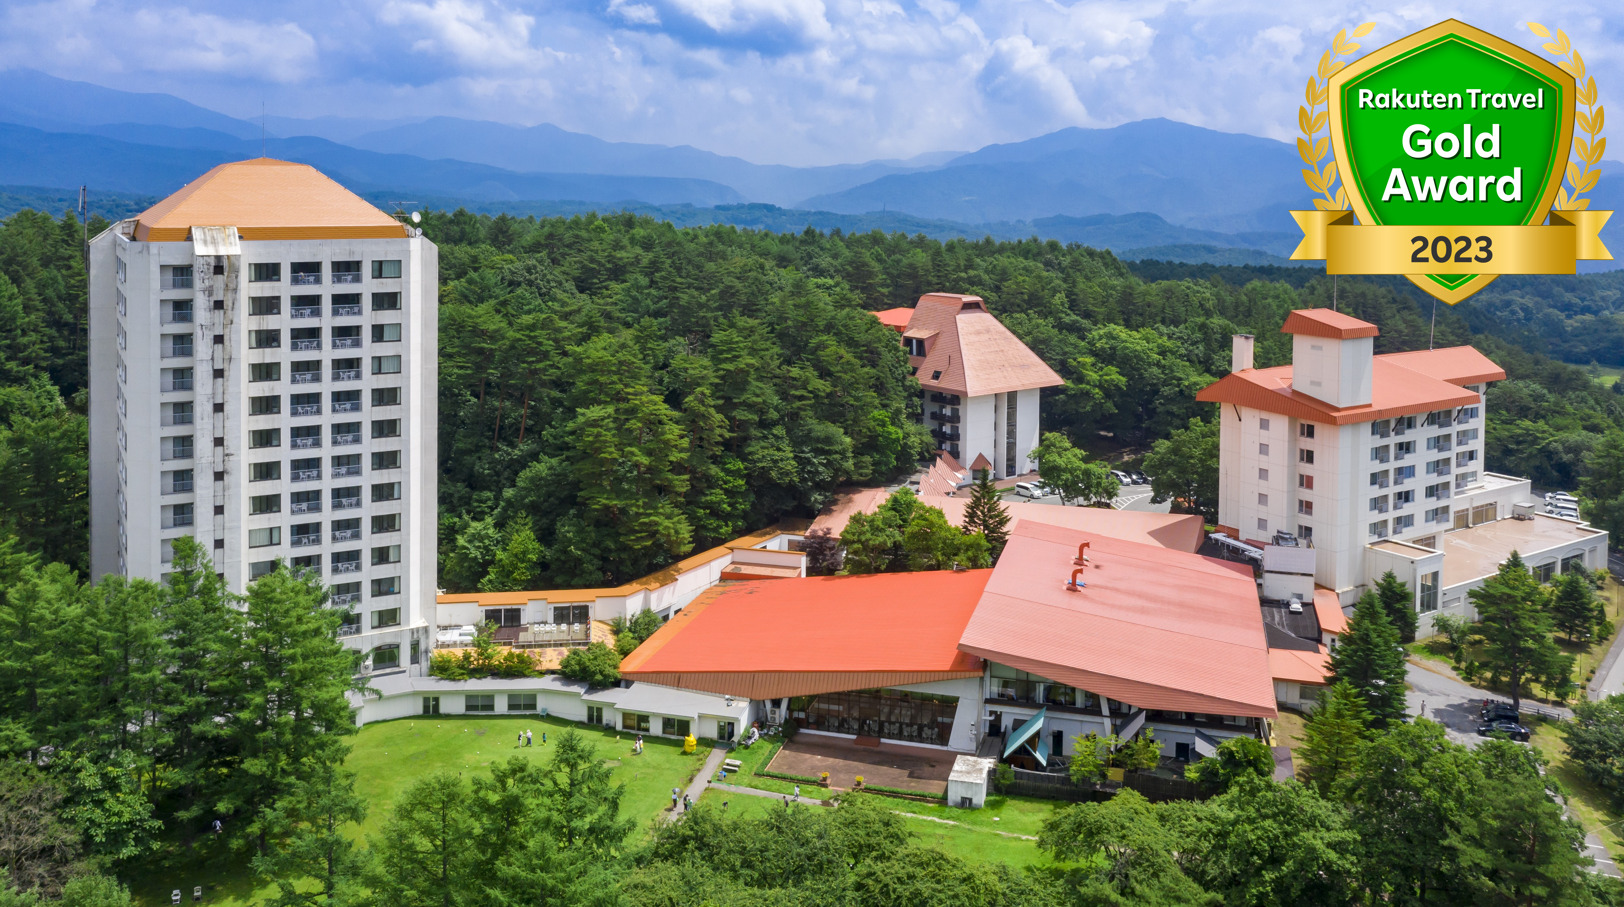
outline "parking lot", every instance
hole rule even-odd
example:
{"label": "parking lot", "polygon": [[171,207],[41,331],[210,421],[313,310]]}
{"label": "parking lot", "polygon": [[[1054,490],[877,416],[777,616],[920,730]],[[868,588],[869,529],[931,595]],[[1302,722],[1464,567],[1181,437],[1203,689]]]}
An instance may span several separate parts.
{"label": "parking lot", "polygon": [[[1171,509],[1171,502],[1151,503],[1152,493],[1150,484],[1143,485],[1122,485],[1112,504],[1115,509],[1160,513],[1168,513]],[[1006,489],[1002,494],[1002,499],[1008,504],[1037,504],[1063,506],[1059,496],[1053,494],[1040,498],[1030,498],[1019,494],[1013,489]],[[1085,506],[1074,502],[1071,506]]]}

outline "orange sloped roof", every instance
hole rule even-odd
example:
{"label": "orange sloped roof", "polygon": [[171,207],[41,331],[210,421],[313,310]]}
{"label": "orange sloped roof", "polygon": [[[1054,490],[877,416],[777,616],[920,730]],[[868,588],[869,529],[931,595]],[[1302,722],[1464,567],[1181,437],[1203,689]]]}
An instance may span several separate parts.
{"label": "orange sloped roof", "polygon": [[193,226],[235,226],[243,241],[327,239],[400,238],[410,235],[404,225],[309,165],[263,158],[218,165],[136,217],[135,240],[148,242],[187,241]]}
{"label": "orange sloped roof", "polygon": [[[1274,718],[1276,711],[1269,660],[1256,586],[1249,566],[1022,520],[1015,528],[960,643],[960,648],[986,659],[1145,708]],[[1082,570],[1083,589],[1066,589],[1080,541],[1090,541],[1088,566]]]}
{"label": "orange sloped roof", "polygon": [[1289,314],[1282,328],[1282,333],[1321,337],[1342,340],[1378,336],[1379,332],[1376,325],[1348,315],[1328,309],[1317,308],[1296,310]]}
{"label": "orange sloped roof", "polygon": [[1337,407],[1292,388],[1293,366],[1245,370],[1228,375],[1198,392],[1197,401],[1229,403],[1314,422],[1340,425],[1362,423],[1380,419],[1479,403],[1478,395],[1457,385],[1411,368],[1393,358],[1394,353],[1372,357],[1372,403],[1360,406]]}
{"label": "orange sloped roof", "polygon": [[1327,685],[1331,670],[1327,650],[1321,645],[1316,652],[1288,649],[1269,649],[1268,657],[1272,679],[1319,685]]}
{"label": "orange sloped roof", "polygon": [[899,332],[905,331],[914,309],[906,307],[896,307],[879,311],[871,312],[881,323]]}
{"label": "orange sloped roof", "polygon": [[1341,606],[1339,598],[1335,591],[1317,586],[1314,591],[1313,602],[1318,623],[1323,633],[1341,634],[1347,631],[1347,618]]}
{"label": "orange sloped roof", "polygon": [[908,324],[908,332],[934,331],[937,335],[928,342],[926,356],[911,359],[922,387],[968,396],[975,396],[1062,385],[1063,379],[990,313],[980,297],[959,294],[931,293],[921,297]]}
{"label": "orange sloped roof", "polygon": [[713,588],[680,611],[621,663],[621,676],[630,679],[760,699],[979,676],[981,660],[958,649],[959,638],[992,571],[971,570],[803,578],[737,583]]}
{"label": "orange sloped roof", "polygon": [[1405,368],[1451,384],[1464,385],[1503,380],[1507,377],[1505,371],[1481,352],[1469,345],[1445,348],[1384,354],[1381,358]]}

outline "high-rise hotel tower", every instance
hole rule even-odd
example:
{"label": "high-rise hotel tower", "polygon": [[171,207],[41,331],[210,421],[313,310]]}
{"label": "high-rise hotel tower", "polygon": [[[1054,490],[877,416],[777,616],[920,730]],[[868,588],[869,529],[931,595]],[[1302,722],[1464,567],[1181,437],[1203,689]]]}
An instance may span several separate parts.
{"label": "high-rise hotel tower", "polygon": [[135,218],[119,222],[90,243],[91,573],[160,579],[169,568],[174,538],[195,536],[235,592],[282,560],[291,567],[319,571],[336,605],[354,610],[341,632],[348,644],[366,653],[368,670],[424,672],[431,643],[436,547],[437,249],[414,228],[399,222],[309,166],[261,158],[218,166]]}

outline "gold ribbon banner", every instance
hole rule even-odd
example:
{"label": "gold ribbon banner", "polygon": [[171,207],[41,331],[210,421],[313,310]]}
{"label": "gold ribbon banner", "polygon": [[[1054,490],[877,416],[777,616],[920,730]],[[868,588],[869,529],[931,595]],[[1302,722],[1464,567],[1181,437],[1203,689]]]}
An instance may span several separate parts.
{"label": "gold ribbon banner", "polygon": [[1481,275],[1524,274],[1574,274],[1577,260],[1613,260],[1598,234],[1613,211],[1550,211],[1548,225],[1516,226],[1415,225],[1409,226],[1359,226],[1353,212],[1345,210],[1291,211],[1305,235],[1290,257],[1294,260],[1325,260],[1327,274],[1458,274]]}

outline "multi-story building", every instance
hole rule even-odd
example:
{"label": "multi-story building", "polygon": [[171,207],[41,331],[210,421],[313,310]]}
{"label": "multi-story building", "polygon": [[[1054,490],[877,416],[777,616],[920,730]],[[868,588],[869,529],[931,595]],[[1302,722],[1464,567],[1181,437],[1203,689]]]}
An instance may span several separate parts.
{"label": "multi-story building", "polygon": [[900,333],[923,394],[922,416],[940,450],[976,470],[989,469],[995,478],[1025,474],[1033,469],[1030,452],[1040,439],[1039,400],[1041,388],[1062,385],[1063,380],[990,313],[981,297],[934,292],[921,297],[914,308],[890,309],[874,315]]}
{"label": "multi-story building", "polygon": [[1575,567],[1604,567],[1607,534],[1580,523],[1536,513],[1529,480],[1489,473],[1484,462],[1485,394],[1489,382],[1506,378],[1503,370],[1471,346],[1373,355],[1377,326],[1327,309],[1293,311],[1281,330],[1293,336],[1292,365],[1254,369],[1252,336],[1236,336],[1231,374],[1199,392],[1197,399],[1221,404],[1219,525],[1225,533],[1260,545],[1276,541],[1311,546],[1315,553],[1314,579],[1348,604],[1390,568],[1414,590],[1424,633],[1430,632],[1432,612],[1472,613],[1464,592],[1480,584],[1515,549],[1542,578]]}
{"label": "multi-story building", "polygon": [[162,579],[176,538],[193,535],[206,550],[231,590],[238,592],[280,562],[319,572],[332,591],[332,604],[352,611],[341,632],[347,644],[367,653],[368,670],[426,668],[435,586],[436,522],[437,249],[430,241],[307,165],[262,159],[220,165],[133,219],[120,222],[93,240],[90,253],[91,573]]}

